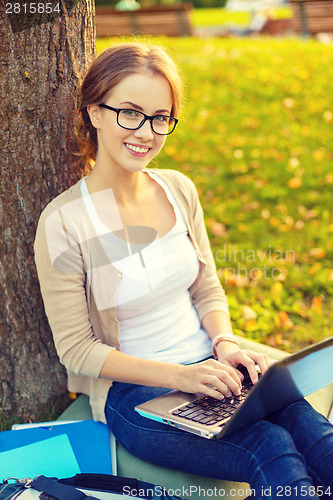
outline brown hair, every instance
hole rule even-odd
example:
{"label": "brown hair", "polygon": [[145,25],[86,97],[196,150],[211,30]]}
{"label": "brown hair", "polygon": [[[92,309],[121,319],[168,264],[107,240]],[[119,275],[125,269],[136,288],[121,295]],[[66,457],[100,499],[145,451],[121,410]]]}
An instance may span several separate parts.
{"label": "brown hair", "polygon": [[144,71],[150,71],[154,74],[162,76],[169,82],[173,103],[171,114],[175,117],[179,117],[182,95],[182,81],[178,70],[175,64],[162,48],[156,45],[151,46],[140,43],[122,43],[108,48],[95,59],[82,82],[77,124],[75,133],[80,151],[81,163],[85,167],[96,159],[97,145],[97,135],[96,130],[91,123],[87,109],[87,105],[98,104],[103,102],[108,94],[127,76]]}

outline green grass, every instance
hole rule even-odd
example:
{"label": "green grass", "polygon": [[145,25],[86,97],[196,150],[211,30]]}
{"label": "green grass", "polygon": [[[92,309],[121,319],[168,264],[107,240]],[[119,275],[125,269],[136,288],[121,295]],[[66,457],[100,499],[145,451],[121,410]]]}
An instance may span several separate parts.
{"label": "green grass", "polygon": [[[251,23],[251,16],[249,12],[233,12],[223,8],[214,8],[210,9],[193,9],[190,13],[192,25],[196,27],[209,26],[220,26],[224,24],[245,26]],[[271,15],[275,18],[288,18],[292,17],[292,12],[290,8],[288,6],[271,9]]]}
{"label": "green grass", "polygon": [[[64,408],[64,404],[70,404],[70,400],[68,397],[68,401],[64,401],[61,397],[58,402],[54,403],[50,402],[45,405],[41,405],[37,400],[36,404],[39,408],[39,417],[33,422],[47,422],[56,420],[59,416]],[[14,415],[8,416],[6,412],[0,409],[0,431],[10,430],[14,424],[28,423],[20,418]]]}
{"label": "green grass", "polygon": [[214,8],[210,9],[193,9],[190,13],[191,21],[194,27],[205,26],[211,26],[220,25],[228,23],[233,24],[245,25],[249,24],[251,19],[249,13],[243,12],[230,12],[223,8]]}
{"label": "green grass", "polygon": [[[313,40],[287,39],[175,39],[159,38],[159,42],[169,50],[184,73],[186,100],[177,130],[167,141],[156,162],[159,167],[178,169],[192,178],[197,186],[205,212],[207,226],[219,274],[228,294],[231,314],[236,331],[242,335],[291,351],[332,335],[333,251],[332,237],[333,229],[332,202],[333,118],[330,88],[333,80],[333,53],[330,47]],[[98,40],[98,52],[107,47],[110,41]]]}

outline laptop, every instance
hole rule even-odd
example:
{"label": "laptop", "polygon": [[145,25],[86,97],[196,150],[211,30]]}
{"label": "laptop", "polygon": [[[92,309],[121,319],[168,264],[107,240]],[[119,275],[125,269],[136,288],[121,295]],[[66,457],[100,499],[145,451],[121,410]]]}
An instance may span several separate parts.
{"label": "laptop", "polygon": [[264,375],[260,376],[259,381],[253,386],[247,371],[242,367],[236,367],[242,370],[245,377],[242,383],[242,394],[238,396],[232,396],[221,401],[203,394],[190,394],[179,391],[172,391],[139,405],[134,409],[143,416],[198,435],[207,438],[220,438],[259,420],[276,411],[328,385],[333,382],[333,337],[328,339],[308,347],[273,364]]}

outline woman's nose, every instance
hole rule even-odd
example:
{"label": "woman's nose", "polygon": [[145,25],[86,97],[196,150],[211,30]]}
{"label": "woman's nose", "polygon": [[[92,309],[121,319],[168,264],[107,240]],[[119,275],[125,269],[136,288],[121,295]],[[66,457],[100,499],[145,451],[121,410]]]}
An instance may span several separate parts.
{"label": "woman's nose", "polygon": [[148,120],[146,120],[144,124],[138,129],[134,131],[134,135],[137,137],[147,141],[147,140],[151,140],[154,136],[153,131],[151,126],[151,122]]}

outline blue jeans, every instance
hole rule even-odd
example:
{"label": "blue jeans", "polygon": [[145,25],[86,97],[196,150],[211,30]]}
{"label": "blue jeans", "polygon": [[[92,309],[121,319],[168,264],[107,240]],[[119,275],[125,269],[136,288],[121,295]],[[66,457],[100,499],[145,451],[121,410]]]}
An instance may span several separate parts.
{"label": "blue jeans", "polygon": [[306,401],[302,399],[265,419],[248,426],[221,439],[209,440],[140,416],[134,409],[135,406],[164,393],[169,390],[115,382],[109,392],[105,410],[108,423],[117,440],[130,452],[140,458],[155,464],[217,479],[229,480],[249,483],[257,498],[270,499],[292,498],[315,499],[315,493],[322,498],[333,498],[333,427],[328,420],[314,410]]}

